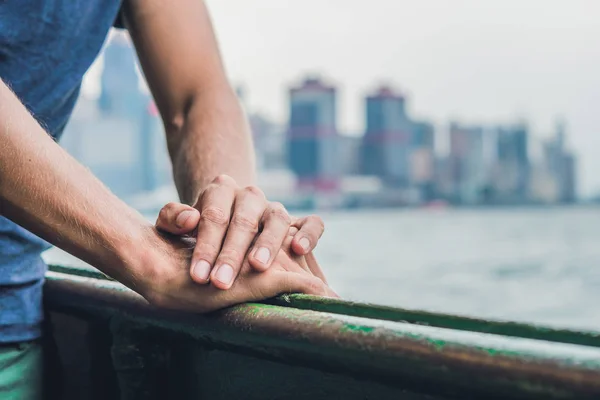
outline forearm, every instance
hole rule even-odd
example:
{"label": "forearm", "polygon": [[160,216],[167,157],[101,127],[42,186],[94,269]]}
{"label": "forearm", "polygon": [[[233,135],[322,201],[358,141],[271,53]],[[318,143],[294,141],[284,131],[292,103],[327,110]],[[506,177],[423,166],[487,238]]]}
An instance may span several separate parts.
{"label": "forearm", "polygon": [[251,134],[246,117],[233,91],[227,84],[225,88],[211,90],[195,97],[180,127],[167,128],[167,137],[172,161],[175,182],[181,199],[184,203],[193,204],[203,189],[218,175],[227,174],[234,178],[239,185],[244,186],[255,184],[255,160]]}
{"label": "forearm", "polygon": [[0,214],[10,219],[48,241],[91,264],[129,285],[133,285],[131,271],[124,271],[122,267],[134,242],[143,236],[149,225],[142,216],[131,209],[112,194],[93,175],[58,146],[43,130],[11,91],[0,79]]}

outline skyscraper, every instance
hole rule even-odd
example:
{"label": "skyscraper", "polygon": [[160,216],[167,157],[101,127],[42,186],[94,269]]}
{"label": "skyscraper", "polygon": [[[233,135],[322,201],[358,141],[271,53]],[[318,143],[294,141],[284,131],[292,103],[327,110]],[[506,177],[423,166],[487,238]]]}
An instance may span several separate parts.
{"label": "skyscraper", "polygon": [[577,201],[577,160],[575,155],[567,152],[564,156],[563,173],[563,181],[561,187],[561,196],[560,200],[564,203],[573,203]]}
{"label": "skyscraper", "polygon": [[100,110],[105,114],[109,114],[112,116],[119,116],[131,118],[139,118],[140,114],[148,102],[146,96],[140,91],[138,74],[136,70],[136,58],[134,50],[128,35],[124,32],[114,32],[103,52],[104,58],[104,66],[100,81],[101,85],[101,91],[98,103]]}
{"label": "skyscraper", "polygon": [[519,124],[512,126],[499,127],[497,131],[497,141],[496,145],[497,153],[497,159],[494,182],[497,195],[499,200],[503,202],[523,202],[527,201],[529,197],[530,165],[528,153],[528,127],[524,124]]}
{"label": "skyscraper", "polygon": [[405,100],[404,96],[398,94],[388,87],[382,87],[366,98],[366,130],[363,141],[362,158],[362,169],[364,174],[380,176],[389,187],[407,187],[410,183],[410,154],[413,143],[414,123],[406,116]]}
{"label": "skyscraper", "polygon": [[100,78],[101,92],[98,99],[81,97],[65,132],[63,144],[77,159],[85,165],[116,194],[126,200],[142,192],[152,191],[171,182],[171,169],[160,119],[150,96],[141,91],[135,63],[135,52],[126,33],[120,32],[111,36],[104,51],[104,67]]}
{"label": "skyscraper", "polygon": [[565,148],[565,124],[560,120],[556,125],[556,129],[554,137],[544,143],[544,162],[547,172],[552,178],[557,191],[556,197],[559,202],[566,203],[570,203],[576,201],[576,157]]}
{"label": "skyscraper", "polygon": [[249,122],[252,132],[257,161],[257,166],[259,170],[270,169],[282,169],[286,167],[287,154],[286,153],[286,144],[285,127],[275,123],[263,115],[256,113],[248,115]]}
{"label": "skyscraper", "polygon": [[435,130],[433,125],[428,122],[414,122],[413,129],[411,149],[411,161],[410,165],[411,175],[410,174],[411,185],[420,190],[422,201],[432,200],[438,195],[435,183]]}
{"label": "skyscraper", "polygon": [[299,188],[303,190],[326,192],[336,191],[339,187],[340,172],[336,149],[338,135],[336,121],[336,88],[327,85],[318,78],[308,77],[300,86],[291,88],[289,92],[290,106],[290,115],[288,136],[289,140],[289,164],[291,169],[298,177]]}
{"label": "skyscraper", "polygon": [[114,32],[104,51],[104,67],[101,78],[101,92],[98,102],[99,108],[106,117],[133,123],[135,131],[122,133],[134,136],[137,143],[132,153],[133,168],[140,177],[139,185],[143,191],[151,191],[157,188],[165,179],[159,179],[159,170],[156,157],[157,140],[161,133],[160,122],[156,108],[149,95],[142,92],[139,85],[139,78],[136,68],[136,59],[135,52],[128,35],[124,32]]}
{"label": "skyscraper", "polygon": [[451,184],[453,195],[457,201],[468,203],[479,203],[482,199],[481,197],[486,185],[488,171],[484,156],[484,131],[482,127],[476,126],[467,126],[456,123],[452,123],[450,127],[450,155],[449,159]]}

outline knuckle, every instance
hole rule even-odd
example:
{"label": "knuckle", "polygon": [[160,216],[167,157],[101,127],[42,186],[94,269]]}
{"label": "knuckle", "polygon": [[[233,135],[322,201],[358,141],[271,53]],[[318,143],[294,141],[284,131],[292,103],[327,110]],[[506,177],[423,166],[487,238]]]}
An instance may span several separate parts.
{"label": "knuckle", "polygon": [[174,202],[168,202],[163,208],[163,209],[170,210],[174,209],[178,207],[178,204]]}
{"label": "knuckle", "polygon": [[230,188],[228,184],[224,184],[213,181],[209,184],[206,187],[202,193],[202,197],[205,198],[208,196],[215,194],[215,192],[221,191],[226,188]]}
{"label": "knuckle", "polygon": [[229,221],[229,217],[227,213],[222,208],[215,206],[211,206],[204,209],[201,213],[201,220],[212,223],[219,226],[224,226],[228,225]]}
{"label": "knuckle", "polygon": [[213,179],[212,183],[216,184],[217,185],[222,185],[235,183],[234,179],[228,175],[224,174],[220,174]]}
{"label": "knuckle", "polygon": [[160,222],[166,222],[168,219],[169,212],[166,205],[160,211],[157,219],[159,223]]}
{"label": "knuckle", "polygon": [[243,189],[244,194],[253,196],[264,197],[264,194],[262,190],[255,186],[251,185],[252,186],[248,186]]}
{"label": "knuckle", "polygon": [[167,221],[174,210],[177,204],[173,202],[169,202],[171,203],[168,203],[160,209],[159,216],[158,215],[159,220]]}
{"label": "knuckle", "polygon": [[291,225],[291,218],[288,213],[284,206],[280,203],[272,203],[269,212],[269,217],[283,222],[287,225]]}
{"label": "knuckle", "polygon": [[259,224],[258,220],[242,214],[240,213],[235,213],[232,219],[231,224],[235,227],[244,231],[255,233],[258,233]]}

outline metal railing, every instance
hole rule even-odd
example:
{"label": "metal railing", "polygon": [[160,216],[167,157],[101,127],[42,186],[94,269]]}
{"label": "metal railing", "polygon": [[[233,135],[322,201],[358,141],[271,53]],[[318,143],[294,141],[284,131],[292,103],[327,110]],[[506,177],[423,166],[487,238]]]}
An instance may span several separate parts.
{"label": "metal railing", "polygon": [[[600,333],[552,329],[516,323],[484,320],[295,295],[282,296],[262,304],[245,304],[208,315],[172,312],[153,308],[134,292],[92,270],[52,267],[46,278],[45,303],[52,314],[60,353],[70,352],[64,342],[79,340],[87,354],[81,362],[80,354],[67,355],[73,374],[82,374],[72,366],[84,362],[89,366],[87,389],[89,394],[110,390],[121,398],[308,398],[353,398],[436,399],[457,398],[506,399],[600,399]],[[85,342],[75,337],[74,330],[86,335]]]}

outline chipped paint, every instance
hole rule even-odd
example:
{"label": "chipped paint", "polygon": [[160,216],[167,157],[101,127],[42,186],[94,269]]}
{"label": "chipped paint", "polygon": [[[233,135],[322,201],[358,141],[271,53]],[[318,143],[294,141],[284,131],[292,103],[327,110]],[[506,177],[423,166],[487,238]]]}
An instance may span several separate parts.
{"label": "chipped paint", "polygon": [[558,329],[542,326],[507,321],[487,320],[454,315],[440,314],[419,310],[412,310],[378,305],[350,302],[337,299],[321,298],[308,295],[295,294],[270,300],[270,304],[345,315],[398,322],[406,322],[419,325],[509,336],[591,346],[600,347],[600,332]]}
{"label": "chipped paint", "polygon": [[344,330],[356,332],[368,333],[373,332],[375,328],[373,327],[364,326],[349,324],[345,324],[342,326],[342,330]]}
{"label": "chipped paint", "polygon": [[[162,311],[151,307],[138,296],[118,283],[77,273],[70,275],[64,270],[48,273],[45,297],[49,308],[54,311],[84,318],[116,317],[142,328],[158,332],[166,337],[174,334],[183,335],[207,349],[223,349],[227,351],[340,374],[440,398],[453,397],[544,399],[600,399],[600,351],[595,344],[596,334],[539,329],[521,324],[491,322],[489,327],[481,320],[334,301],[294,295],[283,296],[267,304],[244,304],[208,316]],[[498,335],[501,330],[513,329],[512,335]],[[553,335],[558,335],[556,341],[548,340]],[[517,333],[524,333],[523,337],[515,337]],[[564,344],[579,340],[579,344]]]}

